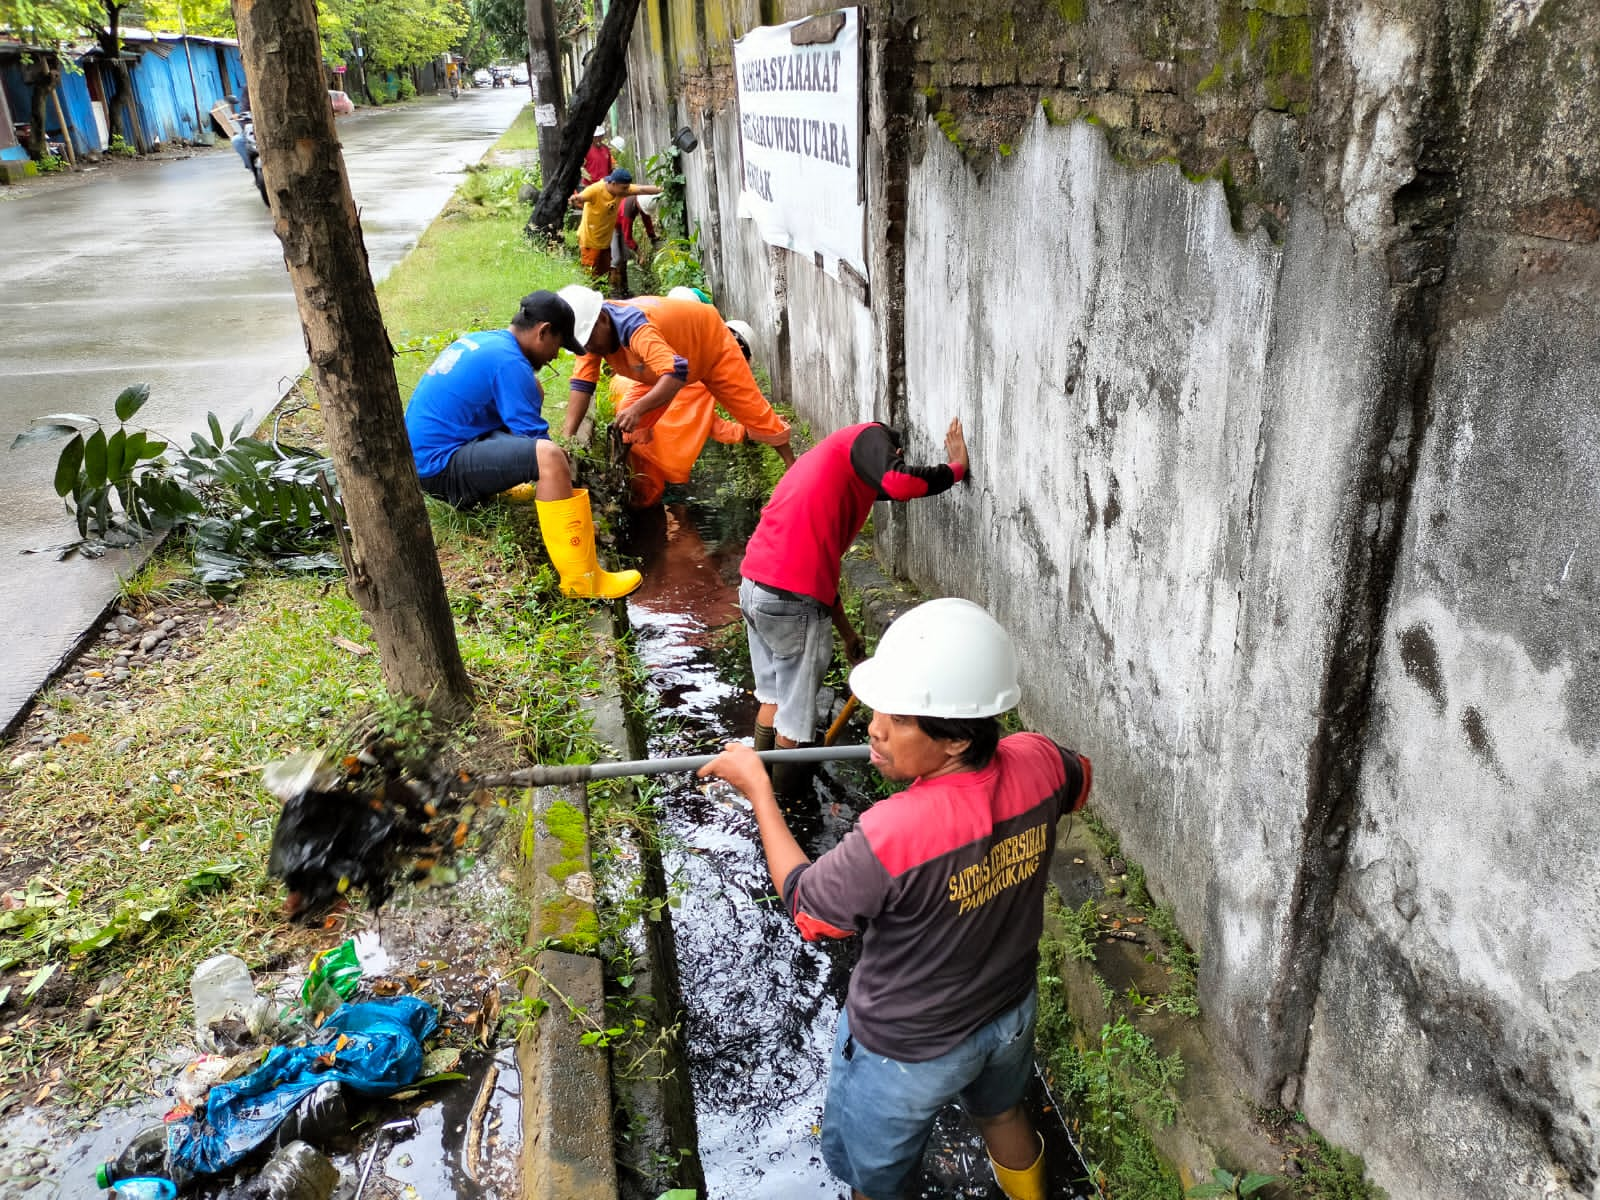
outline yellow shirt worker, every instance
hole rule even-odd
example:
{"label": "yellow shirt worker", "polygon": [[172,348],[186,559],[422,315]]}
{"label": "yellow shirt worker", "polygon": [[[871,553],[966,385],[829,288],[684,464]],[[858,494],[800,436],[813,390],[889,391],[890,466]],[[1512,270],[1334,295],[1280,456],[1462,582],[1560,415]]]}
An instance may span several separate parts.
{"label": "yellow shirt worker", "polygon": [[582,265],[596,278],[612,273],[612,242],[622,201],[629,196],[658,195],[659,187],[633,184],[631,172],[626,168],[616,168],[604,179],[574,193],[569,199],[569,207],[582,210],[578,238]]}

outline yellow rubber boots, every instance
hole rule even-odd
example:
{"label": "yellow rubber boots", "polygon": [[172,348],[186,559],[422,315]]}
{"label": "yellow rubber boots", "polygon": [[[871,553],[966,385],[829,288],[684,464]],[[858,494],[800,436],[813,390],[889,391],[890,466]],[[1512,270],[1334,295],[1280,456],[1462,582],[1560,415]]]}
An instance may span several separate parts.
{"label": "yellow rubber boots", "polygon": [[610,599],[626,596],[641,584],[641,574],[635,570],[608,572],[600,569],[596,553],[591,508],[587,489],[575,489],[570,497],[560,500],[535,502],[542,536],[551,561],[558,573],[563,594],[570,596]]}
{"label": "yellow rubber boots", "polygon": [[1024,1170],[1017,1170],[1001,1166],[991,1157],[990,1161],[996,1180],[1004,1194],[1011,1200],[1046,1200],[1046,1180],[1043,1143],[1041,1138],[1039,1153],[1032,1165]]}

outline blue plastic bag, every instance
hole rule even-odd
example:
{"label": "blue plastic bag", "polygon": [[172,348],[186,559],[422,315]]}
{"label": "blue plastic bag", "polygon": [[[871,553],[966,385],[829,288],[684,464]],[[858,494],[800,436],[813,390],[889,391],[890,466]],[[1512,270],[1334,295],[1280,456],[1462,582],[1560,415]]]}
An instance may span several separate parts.
{"label": "blue plastic bag", "polygon": [[203,1110],[169,1128],[169,1164],[171,1176],[180,1183],[228,1168],[268,1139],[299,1102],[324,1082],[335,1079],[357,1092],[380,1097],[417,1081],[423,1058],[422,1042],[436,1030],[439,1021],[433,1007],[412,996],[342,1005],[324,1022],[314,1043],[299,1047],[274,1047],[259,1068],[240,1079],[212,1087]]}

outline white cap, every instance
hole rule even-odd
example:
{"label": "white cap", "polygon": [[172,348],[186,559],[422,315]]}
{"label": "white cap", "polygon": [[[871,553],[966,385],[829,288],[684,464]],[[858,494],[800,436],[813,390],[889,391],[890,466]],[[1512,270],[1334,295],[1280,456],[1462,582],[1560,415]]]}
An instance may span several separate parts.
{"label": "white cap", "polygon": [[603,137],[606,132],[606,127],[602,124],[595,128],[593,136],[598,137]]}
{"label": "white cap", "polygon": [[867,706],[887,714],[961,718],[992,716],[1011,710],[1020,700],[1015,649],[1007,632],[980,606],[960,598],[941,598],[921,604],[905,613],[884,632],[873,658],[857,665],[849,675],[850,690]]}
{"label": "white cap", "polygon": [[679,285],[669,290],[666,294],[666,298],[677,300],[687,300],[697,302],[703,302],[703,297],[694,289],[687,286]]}
{"label": "white cap", "polygon": [[575,283],[562,288],[556,294],[570,306],[574,315],[574,336],[578,342],[587,344],[600,314],[603,298],[599,292]]}
{"label": "white cap", "polygon": [[637,201],[639,208],[648,216],[654,216],[659,206],[661,198],[659,194],[652,194],[639,197]]}
{"label": "white cap", "polygon": [[626,146],[624,138],[620,135],[612,138],[609,145],[616,151],[621,152],[625,150]]}

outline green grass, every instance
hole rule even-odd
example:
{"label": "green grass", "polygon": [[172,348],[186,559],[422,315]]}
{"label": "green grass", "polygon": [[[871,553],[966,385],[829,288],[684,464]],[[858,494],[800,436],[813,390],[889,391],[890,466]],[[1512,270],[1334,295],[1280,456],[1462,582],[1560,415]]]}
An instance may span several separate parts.
{"label": "green grass", "polygon": [[534,106],[530,104],[521,110],[512,125],[495,145],[497,150],[529,150],[538,148],[538,128],[535,122],[535,113]]}

